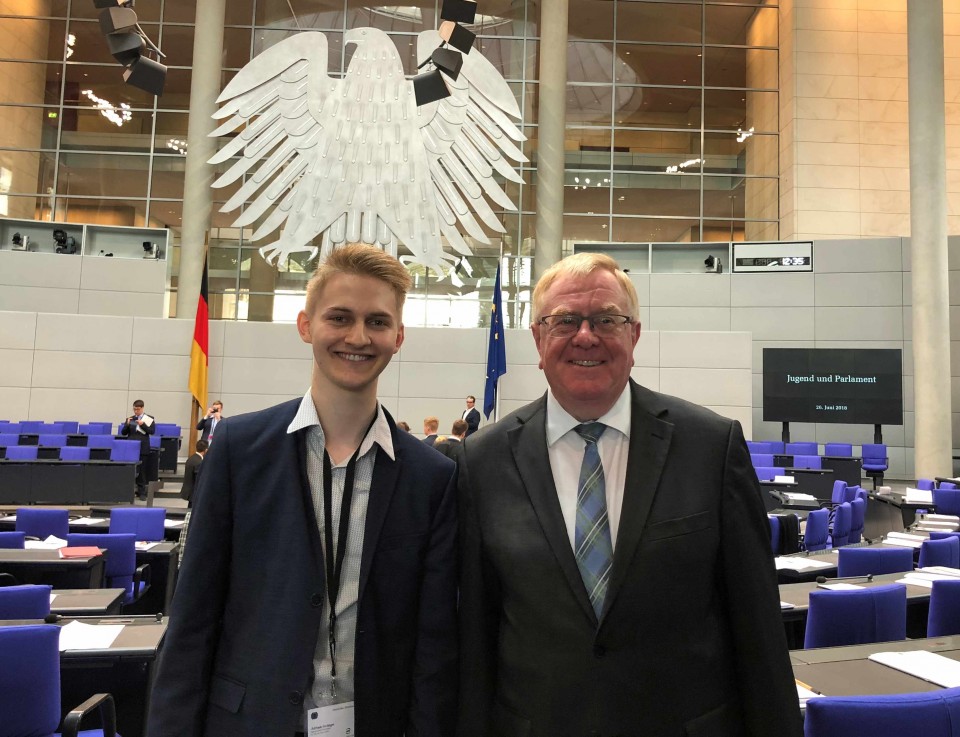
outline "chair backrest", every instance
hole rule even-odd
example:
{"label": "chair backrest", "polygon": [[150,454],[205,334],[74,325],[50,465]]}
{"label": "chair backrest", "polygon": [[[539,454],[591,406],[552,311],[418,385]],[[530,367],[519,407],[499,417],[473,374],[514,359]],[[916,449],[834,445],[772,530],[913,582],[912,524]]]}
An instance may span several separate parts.
{"label": "chair backrest", "polygon": [[810,593],[804,648],[827,647],[904,640],[906,636],[906,588],[902,583],[855,590],[815,590]]}
{"label": "chair backrest", "polygon": [[0,433],[0,446],[15,446],[19,444],[19,434],[7,433]]}
{"label": "chair backrest", "polygon": [[6,460],[37,460],[38,446],[34,445],[27,445],[23,446],[15,445],[7,446],[6,455]]}
{"label": "chair backrest", "polygon": [[161,437],[179,437],[181,434],[181,426],[176,424],[168,423],[157,423],[155,434]]}
{"label": "chair backrest", "polygon": [[810,512],[807,517],[804,535],[804,548],[809,551],[823,550],[827,547],[828,533],[829,513],[829,509],[821,509]]}
{"label": "chair backrest", "polygon": [[784,442],[780,441],[767,441],[769,448],[768,452],[776,454],[784,454],[785,450],[785,446]]}
{"label": "chair backrest", "polygon": [[65,509],[56,509],[36,507],[21,507],[17,509],[15,529],[42,540],[51,535],[65,540],[69,530],[69,512]]}
{"label": "chair backrest", "polygon": [[831,543],[833,548],[838,548],[849,544],[849,537],[852,525],[852,511],[850,502],[845,502],[835,507],[833,526],[831,534]]}
{"label": "chair backrest", "polygon": [[33,624],[21,626],[0,627],[0,652],[4,653],[0,661],[0,714],[5,715],[0,727],[0,737],[10,737],[17,735],[42,735],[53,734],[61,720],[59,626]]}
{"label": "chair backrest", "polygon": [[764,441],[747,441],[747,446],[750,453],[752,454],[759,453],[757,454],[771,453],[773,452],[768,442]]}
{"label": "chair backrest", "polygon": [[25,547],[25,540],[26,534],[22,531],[0,531],[0,549],[21,549]]}
{"label": "chair backrest", "polygon": [[110,533],[131,533],[135,535],[137,540],[148,541],[162,541],[164,537],[164,525],[166,509],[161,507],[146,508],[128,507],[116,507],[111,510],[109,529]]}
{"label": "chair backrest", "polygon": [[785,450],[786,454],[801,455],[818,455],[819,450],[817,442],[792,442],[785,445]]}
{"label": "chair backrest", "polygon": [[774,458],[773,454],[755,454],[751,453],[751,460],[754,467],[774,467]]}
{"label": "chair backrest", "polygon": [[104,572],[108,587],[119,587],[124,588],[131,583],[136,566],[136,536],[132,534],[98,533],[70,533],[67,537],[68,546],[73,547],[95,546],[107,550]]}
{"label": "chair backrest", "polygon": [[0,422],[0,434],[10,434],[19,435],[21,428],[21,423],[4,421],[5,422]]}
{"label": "chair backrest", "polygon": [[78,428],[79,432],[88,435],[112,435],[112,427],[111,423],[90,422],[92,423],[81,423]]}
{"label": "chair backrest", "polygon": [[869,735],[873,737],[902,737],[906,735],[922,735],[926,737],[955,737],[959,733],[956,725],[960,724],[960,687],[917,693],[840,697],[811,698],[806,704],[804,727],[805,737],[850,737],[854,735]]}
{"label": "chair backrest", "polygon": [[[844,491],[843,497],[842,501],[851,502],[857,498],[861,498],[858,493],[862,488],[858,486],[847,486]],[[864,492],[863,497],[866,502],[866,492]]]}
{"label": "chair backrest", "polygon": [[41,421],[21,421],[20,426],[20,433],[25,434],[39,434],[42,430],[44,423]]}
{"label": "chair backrest", "polygon": [[934,489],[935,485],[934,481],[930,479],[918,479],[915,487],[919,490],[930,490]]}
{"label": "chair backrest", "polygon": [[942,490],[953,490],[958,489],[958,484],[951,482],[940,482],[938,488]]}
{"label": "chair backrest", "polygon": [[866,505],[868,502],[869,494],[867,490],[860,487],[853,487],[855,490],[855,499],[862,499]]}
{"label": "chair backrest", "polygon": [[101,435],[89,435],[87,438],[87,447],[92,448],[101,448],[112,449],[114,440],[113,436],[109,434],[105,434]]}
{"label": "chair backrest", "polygon": [[43,619],[50,614],[50,594],[53,586],[47,585],[21,585],[0,588],[0,620],[33,619]]}
{"label": "chair backrest", "polygon": [[48,447],[62,447],[66,445],[66,434],[40,434],[38,445]]}
{"label": "chair backrest", "polygon": [[75,434],[79,432],[79,422],[71,420],[72,421],[58,421],[54,422],[61,427],[61,432],[68,434]]}
{"label": "chair backrest", "polygon": [[887,446],[884,444],[863,444],[861,447],[861,452],[863,463],[863,468],[870,470],[887,470]]}
{"label": "chair backrest", "polygon": [[837,575],[841,577],[875,575],[899,572],[913,571],[913,548],[851,547],[845,547],[838,550],[838,571]]}
{"label": "chair backrest", "polygon": [[154,433],[154,435],[149,436],[149,445],[151,449],[160,449],[162,437]]}
{"label": "chair backrest", "polygon": [[814,455],[795,455],[792,466],[796,468],[818,469],[822,469],[822,460],[820,456]]}
{"label": "chair backrest", "polygon": [[848,487],[847,482],[842,480],[835,480],[833,486],[831,498],[831,502],[834,504],[840,504],[846,501],[850,501],[846,497],[846,490]]}
{"label": "chair backrest", "polygon": [[139,460],[140,454],[141,444],[139,440],[124,440],[114,439],[112,442],[111,461],[124,462],[135,462]]}
{"label": "chair backrest", "polygon": [[949,635],[960,634],[960,579],[934,581],[932,586],[929,605],[927,629],[927,637],[940,637]]}
{"label": "chair backrest", "polygon": [[853,545],[861,542],[865,524],[865,520],[866,502],[861,499],[855,499],[849,503],[851,510],[851,521],[850,530],[848,538],[848,544]]}
{"label": "chair backrest", "polygon": [[780,555],[781,549],[781,523],[779,517],[772,515],[768,515],[768,519],[770,532],[772,552],[776,555]]}
{"label": "chair backrest", "polygon": [[61,461],[89,461],[90,457],[90,447],[70,446],[65,446],[60,449],[60,454],[59,456]]}
{"label": "chair backrest", "polygon": [[826,443],[824,446],[824,455],[834,457],[852,457],[852,444],[846,443]]}
{"label": "chair backrest", "polygon": [[760,466],[758,467],[754,467],[755,472],[757,475],[759,481],[772,481],[776,476],[785,474],[785,469],[771,466],[767,467]]}
{"label": "chair backrest", "polygon": [[929,538],[932,540],[946,539],[952,537],[960,537],[960,531],[929,531]]}
{"label": "chair backrest", "polygon": [[960,515],[960,490],[956,489],[946,489],[942,487],[932,490],[933,502],[937,512],[943,514],[956,515]]}
{"label": "chair backrest", "polygon": [[936,566],[943,566],[953,568],[960,568],[960,538],[954,536],[942,539],[923,541],[921,545],[918,564],[920,568]]}

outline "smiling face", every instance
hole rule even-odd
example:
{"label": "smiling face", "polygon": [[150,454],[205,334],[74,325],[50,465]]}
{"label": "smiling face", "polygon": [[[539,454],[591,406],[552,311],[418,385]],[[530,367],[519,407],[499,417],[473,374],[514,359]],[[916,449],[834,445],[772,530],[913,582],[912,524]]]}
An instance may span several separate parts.
{"label": "smiling face", "polygon": [[368,276],[340,273],[332,275],[322,287],[310,314],[303,310],[298,316],[297,325],[302,340],[312,345],[314,354],[313,389],[314,397],[330,396],[336,393],[346,393],[375,399],[378,377],[402,344],[404,335],[396,291],[384,281]]}
{"label": "smiling face", "polygon": [[[626,324],[611,336],[598,336],[585,320],[573,337],[553,337],[546,325],[534,324],[532,329],[540,358],[540,365],[555,397],[565,410],[581,421],[597,419],[611,409],[627,383],[633,363],[633,351],[642,330],[638,321]],[[539,316],[568,313],[575,313],[586,316],[602,312],[629,315],[633,312],[626,292],[611,272],[604,269],[598,269],[586,275],[561,274],[547,289],[543,296]]]}

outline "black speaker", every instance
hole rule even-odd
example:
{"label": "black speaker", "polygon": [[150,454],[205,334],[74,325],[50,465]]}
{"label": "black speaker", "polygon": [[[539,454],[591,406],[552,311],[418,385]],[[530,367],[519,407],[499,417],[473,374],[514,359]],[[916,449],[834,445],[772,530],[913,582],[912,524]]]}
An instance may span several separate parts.
{"label": "black speaker", "polygon": [[120,63],[125,66],[128,66],[137,60],[140,56],[145,47],[145,42],[139,34],[135,33],[119,33],[117,34],[110,34],[105,37],[111,55]]}
{"label": "black speaker", "polygon": [[135,30],[138,22],[137,15],[133,9],[119,6],[114,6],[102,10],[99,15],[99,21],[101,32],[105,35],[116,33],[123,33]]}
{"label": "black speaker", "polygon": [[462,55],[457,51],[445,48],[438,48],[431,53],[431,60],[438,69],[455,81],[458,77],[463,61]]}
{"label": "black speaker", "polygon": [[117,0],[93,0],[95,8],[100,9],[109,8],[118,6]]}
{"label": "black speaker", "polygon": [[156,96],[162,95],[164,87],[167,70],[166,66],[145,56],[140,56],[123,74],[125,82]]}
{"label": "black speaker", "polygon": [[477,3],[470,0],[443,0],[441,11],[441,19],[454,21],[467,24],[474,23],[477,7]]}
{"label": "black speaker", "polygon": [[435,69],[428,72],[422,73],[413,78],[413,82],[417,107],[451,96],[439,70]]}

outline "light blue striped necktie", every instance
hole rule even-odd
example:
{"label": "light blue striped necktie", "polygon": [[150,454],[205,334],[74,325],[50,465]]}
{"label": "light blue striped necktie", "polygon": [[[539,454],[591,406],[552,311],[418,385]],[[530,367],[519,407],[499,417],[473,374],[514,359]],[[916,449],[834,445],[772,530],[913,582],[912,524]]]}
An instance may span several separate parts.
{"label": "light blue striped necktie", "polygon": [[585,440],[585,449],[578,484],[575,535],[575,557],[592,606],[599,620],[601,615],[613,558],[612,542],[606,502],[604,473],[597,445],[598,440],[606,428],[601,422],[579,424],[574,430]]}

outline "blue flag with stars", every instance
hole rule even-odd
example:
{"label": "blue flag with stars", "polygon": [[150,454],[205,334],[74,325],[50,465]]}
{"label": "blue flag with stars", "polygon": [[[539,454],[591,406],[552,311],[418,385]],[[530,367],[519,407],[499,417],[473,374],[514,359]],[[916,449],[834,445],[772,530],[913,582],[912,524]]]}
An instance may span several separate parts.
{"label": "blue flag with stars", "polygon": [[488,348],[488,353],[484,399],[484,413],[487,420],[495,407],[498,382],[499,377],[507,372],[505,352],[502,313],[501,276],[500,264],[498,265],[491,309],[491,319]]}

